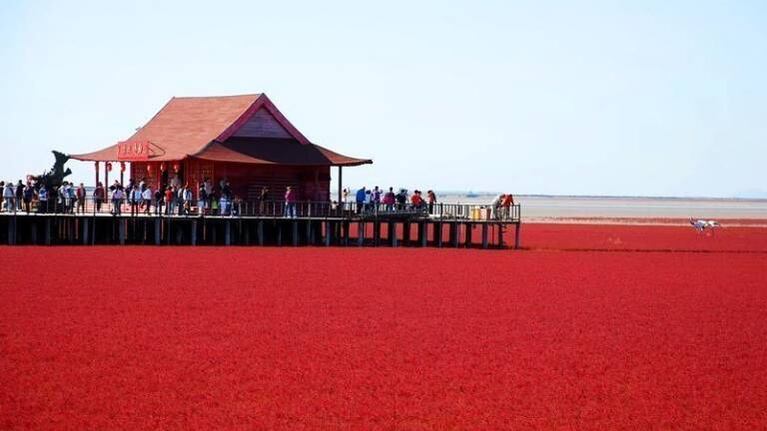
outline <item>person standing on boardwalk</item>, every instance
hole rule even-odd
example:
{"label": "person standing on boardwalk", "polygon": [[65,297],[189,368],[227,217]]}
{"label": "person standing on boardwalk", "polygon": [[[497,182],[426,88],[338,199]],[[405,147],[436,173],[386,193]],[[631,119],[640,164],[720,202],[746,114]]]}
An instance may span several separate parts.
{"label": "person standing on boardwalk", "polygon": [[155,215],[159,215],[162,213],[163,199],[164,199],[162,187],[160,185],[155,191],[153,195],[154,200],[155,204]]}
{"label": "person standing on boardwalk", "polygon": [[357,210],[357,214],[361,214],[362,212],[365,201],[366,193],[366,189],[363,185],[363,187],[357,190],[355,197],[356,199]]}
{"label": "person standing on boardwalk", "polygon": [[142,197],[143,203],[145,206],[145,214],[148,215],[150,214],[152,199],[153,201],[153,194],[151,188],[145,185],[141,187],[145,188],[144,189],[142,193]]}
{"label": "person standing on boardwalk", "polygon": [[266,209],[267,202],[269,198],[269,189],[267,186],[263,186],[260,192],[259,201],[259,213],[260,215],[264,214],[267,208]]}
{"label": "person standing on boardwalk", "polygon": [[122,186],[118,185],[114,187],[112,194],[112,198],[113,208],[112,212],[114,216],[121,215],[121,208],[122,202],[125,196]]}
{"label": "person standing on boardwalk", "polygon": [[395,194],[393,191],[393,187],[389,187],[389,191],[385,193],[383,197],[383,204],[385,205],[386,211],[390,212],[394,210],[395,198]]}
{"label": "person standing on boardwalk", "polygon": [[77,209],[77,213],[85,213],[86,190],[84,184],[80,182],[80,184],[76,191]]}
{"label": "person standing on boardwalk", "polygon": [[167,186],[165,190],[164,196],[165,200],[165,215],[172,215],[174,208],[174,203],[175,195],[173,190],[171,186]]}
{"label": "person standing on boardwalk", "polygon": [[93,193],[95,209],[95,212],[100,213],[101,211],[102,204],[105,198],[105,191],[102,182],[98,182],[95,188]]}
{"label": "person standing on boardwalk", "polygon": [[22,210],[22,205],[25,187],[20,179],[18,182],[15,189],[15,198],[16,208],[17,212]]}
{"label": "person standing on boardwalk", "polygon": [[28,182],[24,190],[23,200],[26,213],[29,214],[31,211],[31,204],[35,197],[35,190],[32,186],[30,182]]}
{"label": "person standing on boardwalk", "polygon": [[294,191],[291,186],[287,186],[285,194],[285,217],[296,218],[296,195]]}
{"label": "person standing on boardwalk", "polygon": [[38,206],[37,211],[40,213],[48,213],[48,190],[43,183],[38,190]]}
{"label": "person standing on boardwalk", "polygon": [[14,212],[15,208],[14,200],[15,192],[13,186],[12,181],[7,182],[4,187],[3,194],[6,212]]}
{"label": "person standing on boardwalk", "polygon": [[433,190],[428,190],[427,193],[428,210],[429,214],[433,214],[434,212],[434,207],[437,202],[437,198],[436,195]]}
{"label": "person standing on boardwalk", "polygon": [[130,190],[130,197],[131,215],[132,217],[138,215],[140,211],[140,207],[143,200],[142,190],[134,184]]}
{"label": "person standing on boardwalk", "polygon": [[512,204],[513,206],[514,204],[514,200],[512,194],[509,193],[505,195],[505,196],[501,203],[502,209],[502,218],[506,219],[510,218],[511,212],[510,212]]}

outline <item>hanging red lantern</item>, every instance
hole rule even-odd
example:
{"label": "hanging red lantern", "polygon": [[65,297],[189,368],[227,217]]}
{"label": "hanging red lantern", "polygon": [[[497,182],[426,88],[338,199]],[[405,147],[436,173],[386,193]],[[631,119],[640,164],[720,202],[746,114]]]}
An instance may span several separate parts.
{"label": "hanging red lantern", "polygon": [[147,173],[151,174],[152,170],[152,166],[151,164],[147,164],[146,168],[147,172]]}
{"label": "hanging red lantern", "polygon": [[174,163],[172,167],[173,167],[173,169],[174,173],[178,173],[179,169],[180,169],[180,165],[178,163]]}
{"label": "hanging red lantern", "polygon": [[166,171],[166,167],[165,163],[161,163],[160,166],[160,170],[161,172],[165,172]]}
{"label": "hanging red lantern", "polygon": [[125,162],[120,162],[120,168],[121,172],[125,172],[126,168]]}
{"label": "hanging red lantern", "polygon": [[107,171],[112,171],[112,163],[107,161],[106,166]]}

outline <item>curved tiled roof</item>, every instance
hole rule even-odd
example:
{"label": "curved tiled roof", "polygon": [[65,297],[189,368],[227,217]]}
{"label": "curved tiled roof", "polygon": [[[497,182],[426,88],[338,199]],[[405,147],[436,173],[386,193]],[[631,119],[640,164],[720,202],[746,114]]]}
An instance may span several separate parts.
{"label": "curved tiled roof", "polygon": [[[313,144],[288,121],[264,93],[244,95],[204,97],[174,97],[143,127],[131,136],[126,142],[140,141],[149,143],[149,161],[171,161],[194,157],[209,160],[249,163],[271,163],[301,165],[336,165],[349,166],[372,163],[372,160],[347,157]],[[268,111],[293,139],[246,138],[246,139],[231,136],[261,108]],[[100,150],[89,153],[70,155],[71,159],[89,161],[118,161],[118,143]],[[249,142],[253,148],[244,143]]]}

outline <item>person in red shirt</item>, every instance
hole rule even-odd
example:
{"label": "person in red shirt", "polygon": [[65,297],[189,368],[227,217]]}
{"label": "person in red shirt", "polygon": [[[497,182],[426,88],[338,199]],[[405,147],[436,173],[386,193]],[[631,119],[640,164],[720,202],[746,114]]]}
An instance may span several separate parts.
{"label": "person in red shirt", "polygon": [[419,190],[415,190],[413,195],[411,197],[411,203],[413,208],[416,209],[420,209],[422,206],[424,201]]}
{"label": "person in red shirt", "polygon": [[173,210],[174,194],[173,189],[169,186],[168,186],[165,191],[165,213],[166,215],[171,214]]}
{"label": "person in red shirt", "polygon": [[503,199],[501,204],[503,208],[503,217],[505,218],[509,218],[510,216],[510,209],[513,204],[514,206],[514,202],[512,194],[511,195],[510,193],[505,195]]}

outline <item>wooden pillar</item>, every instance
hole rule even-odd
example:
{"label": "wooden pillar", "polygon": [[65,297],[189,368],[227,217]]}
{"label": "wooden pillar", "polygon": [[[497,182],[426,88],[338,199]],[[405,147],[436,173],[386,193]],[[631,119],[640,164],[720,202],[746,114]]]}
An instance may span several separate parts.
{"label": "wooden pillar", "polygon": [[357,244],[358,246],[362,246],[364,242],[365,236],[365,222],[358,222],[358,233]]}
{"label": "wooden pillar", "polygon": [[516,223],[515,228],[515,244],[514,248],[518,250],[521,246],[521,221]]}
{"label": "wooden pillar", "polygon": [[311,246],[312,242],[312,221],[310,220],[306,220],[306,244]]}
{"label": "wooden pillar", "polygon": [[89,232],[90,234],[89,226],[89,222],[88,218],[83,218],[82,221],[82,231],[83,229],[82,239],[83,245],[88,245],[89,241]]}
{"label": "wooden pillar", "polygon": [[463,226],[465,226],[465,246],[469,249],[472,245],[473,223],[467,223]]}
{"label": "wooden pillar", "polygon": [[330,246],[331,242],[332,229],[330,221],[325,221],[325,232],[324,243],[326,247]]}
{"label": "wooden pillar", "polygon": [[390,243],[392,247],[397,247],[398,243],[396,222],[389,221],[389,237]]}
{"label": "wooden pillar", "polygon": [[257,229],[258,245],[263,246],[264,244],[264,224],[263,220],[259,220],[257,224]]}
{"label": "wooden pillar", "polygon": [[51,245],[51,222],[50,217],[46,217],[45,222],[45,245]]}
{"label": "wooden pillar", "polygon": [[277,222],[275,223],[277,238],[277,245],[280,246],[282,245],[282,227],[279,222]]}
{"label": "wooden pillar", "polygon": [[458,247],[459,243],[459,223],[454,221],[451,225],[451,239],[453,247]]}
{"label": "wooden pillar", "polygon": [[8,241],[7,239],[8,245],[13,245],[15,244],[15,240],[14,236],[15,232],[15,221],[16,217],[15,215],[8,218],[7,233]]}
{"label": "wooden pillar", "polygon": [[299,241],[298,234],[299,230],[298,229],[298,222],[294,220],[294,221],[291,222],[292,234],[292,243],[293,247],[298,246]]}
{"label": "wooden pillar", "polygon": [[154,218],[154,239],[155,245],[160,245],[161,241],[161,220],[159,217],[155,217],[157,218]]}
{"label": "wooden pillar", "polygon": [[498,225],[498,244],[499,248],[503,248],[504,246],[503,233],[504,235],[504,225],[500,223]]}
{"label": "wooden pillar", "polygon": [[437,247],[442,247],[443,245],[443,223],[438,221],[435,225],[435,229],[434,234],[437,245]]}
{"label": "wooden pillar", "polygon": [[231,223],[228,219],[225,222],[225,237],[224,242],[226,246],[232,245],[231,244]]}
{"label": "wooden pillar", "polygon": [[373,223],[373,236],[374,246],[378,247],[379,245],[380,239],[381,223],[377,218]]}
{"label": "wooden pillar", "polygon": [[242,227],[243,225],[242,220],[240,220],[241,232],[244,238],[244,241],[245,245],[250,245],[250,227],[249,223],[246,223],[243,232]]}
{"label": "wooden pillar", "polygon": [[488,247],[488,227],[487,223],[482,223],[482,248],[487,249]]}
{"label": "wooden pillar", "polygon": [[126,221],[124,218],[120,217],[116,219],[116,220],[118,224],[118,234],[119,242],[120,246],[125,244],[126,230]]}
{"label": "wooden pillar", "polygon": [[419,229],[420,243],[421,247],[425,247],[427,246],[428,238],[428,225],[429,225],[428,221],[422,221],[421,220]]}
{"label": "wooden pillar", "polygon": [[196,220],[192,220],[191,225],[191,243],[192,247],[197,245],[197,222]]}
{"label": "wooden pillar", "polygon": [[406,220],[403,224],[403,243],[405,246],[409,246],[410,240],[410,222]]}
{"label": "wooden pillar", "polygon": [[30,227],[30,238],[31,244],[36,245],[37,245],[37,232],[38,228],[37,223],[38,220],[39,219],[35,218],[30,220],[29,229]]}

